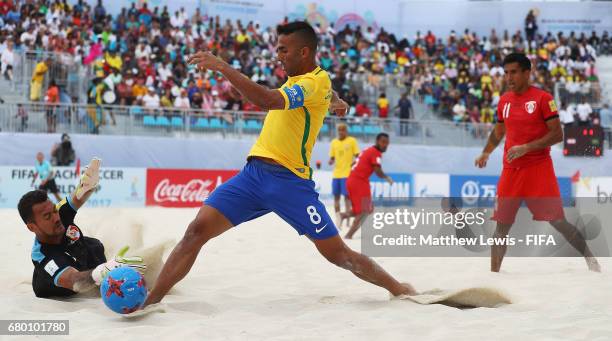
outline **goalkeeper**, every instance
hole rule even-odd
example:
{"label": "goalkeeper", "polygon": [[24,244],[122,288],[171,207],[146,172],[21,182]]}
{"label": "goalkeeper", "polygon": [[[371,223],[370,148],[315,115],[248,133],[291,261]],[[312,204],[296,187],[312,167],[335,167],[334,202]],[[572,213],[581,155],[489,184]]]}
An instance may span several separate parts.
{"label": "goalkeeper", "polygon": [[75,191],[56,205],[49,200],[45,191],[37,190],[26,193],[20,200],[18,204],[19,214],[29,230],[35,234],[34,244],[31,255],[34,266],[32,284],[34,292],[37,297],[63,297],[73,295],[78,292],[86,291],[101,283],[102,279],[114,268],[125,266],[132,267],[143,274],[146,267],[141,257],[124,257],[128,247],[123,248],[113,260],[107,261],[105,257],[103,244],[98,239],[83,236],[82,231],[75,225],[74,220],[77,211],[95,190],[98,184],[99,176],[100,159],[94,158],[86,168]]}

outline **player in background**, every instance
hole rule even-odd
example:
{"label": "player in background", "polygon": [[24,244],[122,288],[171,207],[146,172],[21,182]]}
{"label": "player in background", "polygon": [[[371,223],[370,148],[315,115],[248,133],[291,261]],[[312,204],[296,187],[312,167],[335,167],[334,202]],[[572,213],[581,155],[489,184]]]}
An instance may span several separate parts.
{"label": "player in background", "polygon": [[341,196],[344,196],[344,202],[345,212],[351,212],[349,197],[346,187],[346,181],[350,173],[354,158],[358,155],[360,151],[357,140],[353,137],[348,135],[347,125],[342,123],[337,126],[338,137],[331,141],[329,155],[329,165],[334,165],[332,180],[332,193],[334,197],[334,207],[336,218],[336,226],[340,229],[343,221],[340,206],[340,202]]}
{"label": "player in background", "polygon": [[[584,238],[578,230],[565,219],[560,192],[550,153],[550,146],[563,141],[563,132],[553,97],[547,92],[530,85],[531,62],[523,53],[511,53],[503,60],[504,75],[509,91],[501,96],[497,110],[498,120],[481,155],[475,161],[475,165],[480,168],[485,167],[491,153],[497,147],[504,136],[506,137],[503,160],[503,169],[498,183],[496,208],[492,219],[498,222],[494,237],[501,238],[507,236],[513,224],[519,208],[524,199],[534,219],[538,221],[547,221],[567,239],[569,243],[585,257],[589,270],[600,271],[600,266],[589,249]],[[499,272],[506,250],[506,245],[493,245],[491,252],[491,271]]]}
{"label": "player in background", "polygon": [[38,189],[42,190],[46,192],[51,192],[55,198],[58,203],[61,199],[57,185],[54,178],[54,173],[53,169],[51,165],[48,161],[44,159],[44,155],[42,152],[38,152],[36,156],[35,171],[31,186],[35,186],[34,185],[37,179],[40,179],[40,183]]}
{"label": "player in background", "polygon": [[376,138],[376,144],[366,149],[362,152],[358,156],[347,180],[347,188],[352,206],[352,214],[349,216],[355,216],[350,229],[344,238],[351,239],[368,215],[373,212],[373,205],[369,179],[373,172],[378,176],[393,185],[393,180],[383,172],[381,164],[382,160],[382,153],[386,152],[390,142],[388,134],[384,133],[379,133]]}
{"label": "player in background", "polygon": [[257,218],[270,212],[276,213],[301,235],[305,234],[318,250],[329,262],[348,270],[361,279],[386,289],[393,295],[415,294],[415,290],[409,285],[400,283],[369,258],[350,249],[339,236],[338,232],[314,188],[310,158],[318,133],[329,110],[346,109],[348,105],[332,91],[329,75],[316,64],[318,38],[313,28],[306,22],[293,22],[277,27],[277,58],[288,75],[288,81],[278,89],[270,89],[254,82],[223,60],[208,52],[198,52],[189,58],[189,64],[196,65],[199,71],[209,70],[219,72],[247,99],[268,112],[261,132],[247,158],[247,163],[241,172],[214,190],[206,200],[195,218],[189,225],[182,239],[172,251],[146,301],[144,306],[159,302],[175,284],[187,275],[205,243],[237,225]]}

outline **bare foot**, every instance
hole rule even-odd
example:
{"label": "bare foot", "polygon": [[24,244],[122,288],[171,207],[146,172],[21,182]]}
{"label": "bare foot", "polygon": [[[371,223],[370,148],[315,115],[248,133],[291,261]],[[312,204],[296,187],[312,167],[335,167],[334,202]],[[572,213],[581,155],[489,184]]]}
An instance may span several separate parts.
{"label": "bare foot", "polygon": [[596,258],[592,257],[588,257],[586,258],[585,258],[588,267],[590,271],[597,272],[601,272],[601,267]]}

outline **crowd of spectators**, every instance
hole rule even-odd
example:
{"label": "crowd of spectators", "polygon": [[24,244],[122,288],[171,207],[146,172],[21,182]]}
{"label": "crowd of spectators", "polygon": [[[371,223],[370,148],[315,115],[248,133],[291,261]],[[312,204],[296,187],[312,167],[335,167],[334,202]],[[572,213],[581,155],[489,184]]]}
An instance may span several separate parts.
{"label": "crowd of spectators", "polygon": [[[211,72],[200,73],[184,62],[186,56],[200,49],[211,50],[256,82],[275,88],[284,82],[286,74],[274,58],[275,31],[273,27],[263,27],[255,21],[244,22],[205,16],[197,9],[191,14],[182,8],[172,13],[165,6],[150,8],[144,2],[140,8],[134,3],[113,16],[108,13],[101,0],[93,7],[81,0],[70,6],[66,0],[28,1],[0,0],[0,47],[2,76],[10,79],[16,51],[50,51],[63,56],[64,62],[90,65],[93,70],[93,80],[88,92],[88,102],[92,104],[137,105],[152,111],[161,108],[220,110],[257,111],[257,107],[243,99],[223,77]],[[612,47],[609,33],[586,35],[541,33],[537,27],[537,18],[531,12],[525,20],[525,30],[513,33],[492,31],[488,36],[481,37],[466,29],[461,35],[453,31],[446,37],[438,37],[431,32],[410,37],[398,37],[382,28],[375,30],[371,27],[342,27],[314,25],[320,37],[319,60],[321,67],[330,72],[333,87],[352,106],[348,115],[363,117],[392,117],[413,118],[412,105],[406,95],[397,103],[389,103],[384,92],[390,78],[411,97],[421,99],[436,112],[456,122],[470,122],[485,126],[482,131],[474,128],[474,135],[483,136],[487,125],[494,124],[496,104],[503,89],[501,60],[510,51],[525,51],[533,62],[533,80],[535,85],[552,92],[556,81],[580,102],[579,94],[591,92],[597,79],[594,63],[597,55],[611,53]],[[42,79],[50,62],[40,60],[32,79],[30,96],[31,100],[43,100]],[[95,117],[102,124],[106,118]],[[113,125],[115,117],[107,121]]]}

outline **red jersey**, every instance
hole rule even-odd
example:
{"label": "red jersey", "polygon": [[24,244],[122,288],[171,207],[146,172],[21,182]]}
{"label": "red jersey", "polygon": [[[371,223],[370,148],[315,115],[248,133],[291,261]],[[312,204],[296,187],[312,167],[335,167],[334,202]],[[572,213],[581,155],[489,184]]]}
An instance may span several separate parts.
{"label": "red jersey", "polygon": [[503,163],[504,168],[515,168],[524,167],[550,158],[550,148],[532,151],[516,159],[509,164],[506,158],[507,150],[514,146],[525,144],[543,137],[549,130],[545,122],[558,117],[556,105],[552,96],[548,93],[531,85],[526,92],[518,96],[513,92],[507,92],[501,96],[497,109],[497,114],[498,122],[502,122],[505,124],[506,136]]}
{"label": "red jersey", "polygon": [[374,166],[380,166],[382,159],[382,154],[375,146],[371,146],[360,153],[355,161],[350,173],[349,178],[358,178],[362,180],[369,181],[370,176],[374,171]]}

